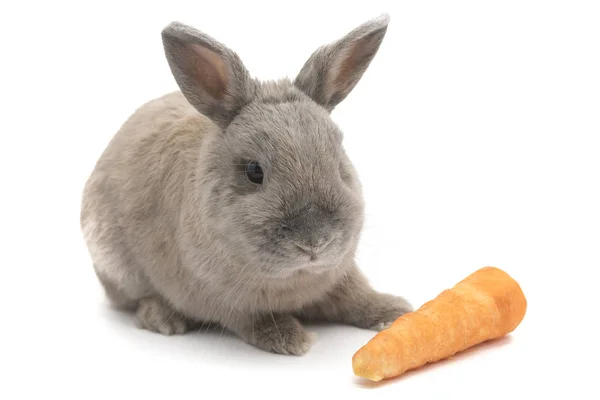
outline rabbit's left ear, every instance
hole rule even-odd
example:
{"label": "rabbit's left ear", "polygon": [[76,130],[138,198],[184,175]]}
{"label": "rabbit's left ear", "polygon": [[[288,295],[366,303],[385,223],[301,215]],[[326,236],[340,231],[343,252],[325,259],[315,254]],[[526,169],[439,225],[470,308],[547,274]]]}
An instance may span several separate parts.
{"label": "rabbit's left ear", "polygon": [[340,39],[316,50],[306,62],[293,83],[319,104],[330,112],[352,91],[366,70],[377,52],[386,33],[390,18],[388,14],[384,14],[379,17],[362,24]]}
{"label": "rabbit's left ear", "polygon": [[231,121],[240,109],[252,99],[255,89],[253,80],[237,54],[226,46],[210,36],[191,27],[176,21],[163,28],[162,37],[166,58],[176,81],[185,97],[197,110],[211,119],[224,129]]}

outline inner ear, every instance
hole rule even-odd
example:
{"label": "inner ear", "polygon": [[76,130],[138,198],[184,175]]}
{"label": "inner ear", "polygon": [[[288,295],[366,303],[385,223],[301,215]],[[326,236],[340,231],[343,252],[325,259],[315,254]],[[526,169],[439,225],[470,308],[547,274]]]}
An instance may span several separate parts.
{"label": "inner ear", "polygon": [[336,93],[331,97],[339,97],[351,91],[364,72],[377,51],[379,46],[381,33],[377,32],[373,32],[360,39],[352,45],[340,59],[338,66],[331,69],[329,77],[333,83],[332,88],[335,88]]}
{"label": "inner ear", "polygon": [[255,85],[250,75],[237,54],[213,38],[193,28],[174,21],[162,30],[162,37],[165,54],[170,68],[179,88],[190,104],[201,113],[219,125],[221,129],[225,129],[242,107],[253,98],[255,91]]}
{"label": "inner ear", "polygon": [[321,47],[314,52],[305,63],[293,83],[315,101],[330,112],[342,101],[347,97],[359,81],[377,52],[386,33],[389,20],[389,16],[385,14],[359,26],[340,39],[327,45]]}
{"label": "inner ear", "polygon": [[196,85],[203,87],[214,100],[223,100],[225,96],[229,82],[228,79],[228,73],[226,64],[220,55],[204,46],[192,43],[186,43],[184,51],[187,51],[191,56],[184,58],[185,62],[182,66],[185,73],[193,79]]}

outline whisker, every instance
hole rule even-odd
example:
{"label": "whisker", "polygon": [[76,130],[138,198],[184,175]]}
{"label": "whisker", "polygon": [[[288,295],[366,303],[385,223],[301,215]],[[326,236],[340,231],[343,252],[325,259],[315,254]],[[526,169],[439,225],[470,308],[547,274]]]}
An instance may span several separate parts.
{"label": "whisker", "polygon": [[[222,307],[222,303],[221,302],[216,311],[202,320],[202,323],[200,327],[197,331],[199,333],[202,331],[206,323],[208,322],[208,325],[205,332],[209,332],[208,331],[212,325],[213,321],[212,320],[215,315],[219,312],[221,307]],[[249,254],[250,253],[243,253],[238,256],[231,261],[231,263],[233,263],[239,259]],[[233,239],[229,239],[229,244],[233,244]],[[191,293],[188,293],[184,299],[187,299]]]}
{"label": "whisker", "polygon": [[[261,254],[258,254],[246,263],[239,273],[239,277],[235,284],[234,284],[226,297],[222,300],[222,304],[226,304],[226,302],[230,295],[234,293],[241,283],[249,278],[245,276],[250,274],[252,270],[247,270],[248,266],[258,258]],[[232,314],[240,299],[246,294],[244,291],[240,291],[240,292],[235,303],[232,305],[230,310],[222,324],[223,326],[221,332],[220,339],[223,334],[226,326],[228,324]]]}
{"label": "whisker", "polygon": [[[243,272],[247,266],[259,257],[259,255],[254,256],[256,257],[252,257],[250,261],[244,266],[240,272],[240,276],[236,284],[227,289],[226,288],[225,296],[222,300],[219,296],[219,304],[216,310],[211,314],[209,318],[210,320],[209,325],[206,330],[206,333],[212,324],[212,321],[216,316],[218,320],[218,315],[222,309],[226,304],[227,299],[235,290],[239,282],[243,281]],[[233,263],[239,259],[243,256],[249,254],[247,253],[239,256],[234,259],[231,263]],[[220,325],[223,325],[222,333],[225,328],[225,324],[223,321],[219,321]],[[201,331],[204,325],[204,322],[200,328],[199,332]]]}

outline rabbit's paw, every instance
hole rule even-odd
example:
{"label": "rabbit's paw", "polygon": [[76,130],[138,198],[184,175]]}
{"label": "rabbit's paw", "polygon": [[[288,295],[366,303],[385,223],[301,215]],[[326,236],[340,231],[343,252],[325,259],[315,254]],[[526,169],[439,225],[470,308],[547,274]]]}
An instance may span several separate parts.
{"label": "rabbit's paw", "polygon": [[252,329],[246,341],[256,347],[269,352],[287,355],[303,355],[307,353],[315,339],[315,335],[306,331],[297,319],[290,315],[285,314],[281,315],[273,315],[269,314],[255,320]]}
{"label": "rabbit's paw", "polygon": [[139,328],[163,334],[163,335],[184,334],[188,329],[188,323],[185,318],[161,301],[155,298],[148,298],[140,300],[136,315],[136,324]]}
{"label": "rabbit's paw", "polygon": [[374,330],[379,331],[389,328],[397,318],[405,314],[413,311],[412,305],[405,299],[399,296],[383,295],[379,294],[375,300],[371,303],[370,308],[365,314],[366,317],[362,324],[362,327]]}

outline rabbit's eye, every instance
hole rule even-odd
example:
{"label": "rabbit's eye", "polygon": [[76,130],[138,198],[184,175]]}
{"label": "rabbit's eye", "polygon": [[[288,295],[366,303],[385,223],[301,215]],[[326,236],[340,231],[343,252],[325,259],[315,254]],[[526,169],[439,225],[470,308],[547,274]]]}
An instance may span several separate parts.
{"label": "rabbit's eye", "polygon": [[248,179],[253,183],[258,184],[262,184],[264,175],[263,171],[259,163],[254,161],[251,161],[246,164],[245,173]]}

